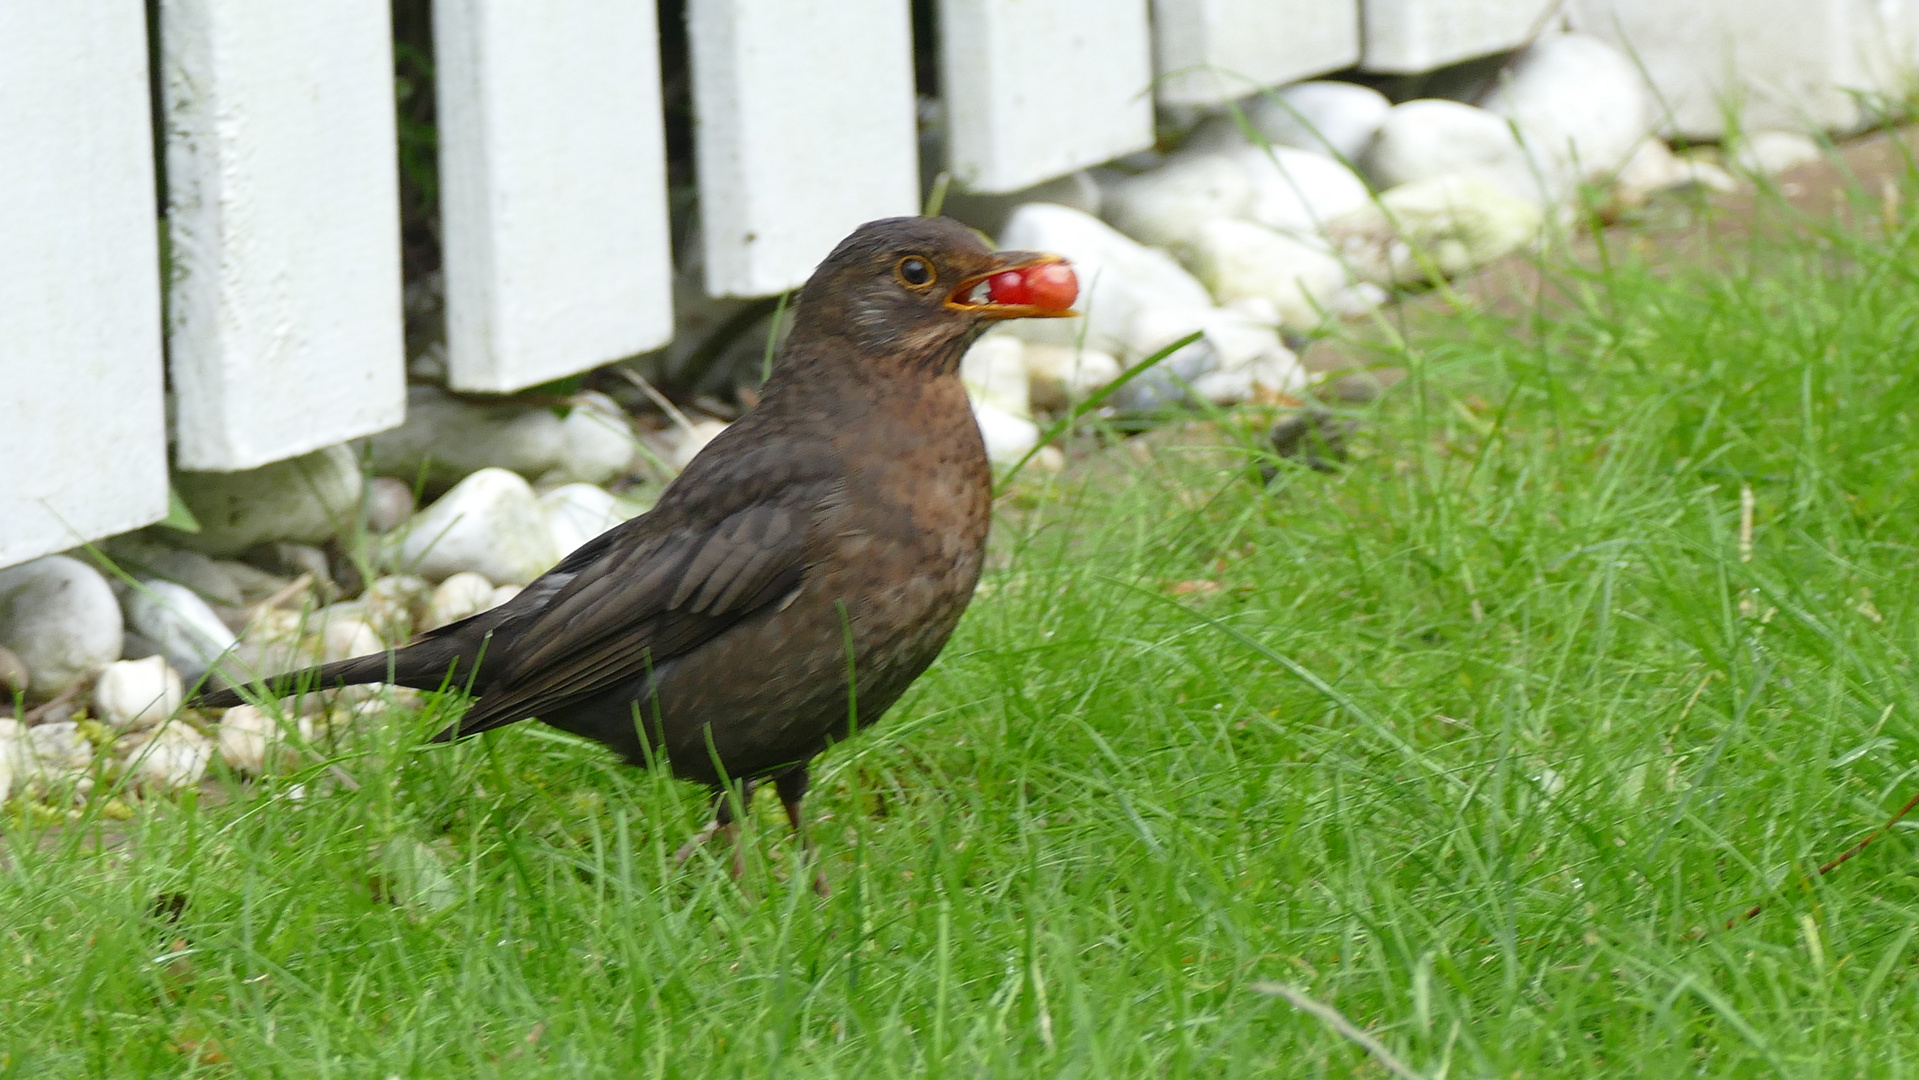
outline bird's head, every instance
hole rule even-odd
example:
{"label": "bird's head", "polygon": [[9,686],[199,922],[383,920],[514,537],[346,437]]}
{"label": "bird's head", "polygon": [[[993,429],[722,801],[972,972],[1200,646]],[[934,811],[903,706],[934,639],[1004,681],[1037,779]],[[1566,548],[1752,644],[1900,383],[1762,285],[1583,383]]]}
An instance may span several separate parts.
{"label": "bird's head", "polygon": [[848,338],[868,357],[896,356],[914,364],[954,371],[968,344],[993,323],[1005,319],[1070,317],[1079,286],[1069,265],[1057,255],[1026,251],[992,252],[971,229],[945,218],[910,217],[877,220],[860,226],[822,262],[799,294],[793,333],[808,339]]}

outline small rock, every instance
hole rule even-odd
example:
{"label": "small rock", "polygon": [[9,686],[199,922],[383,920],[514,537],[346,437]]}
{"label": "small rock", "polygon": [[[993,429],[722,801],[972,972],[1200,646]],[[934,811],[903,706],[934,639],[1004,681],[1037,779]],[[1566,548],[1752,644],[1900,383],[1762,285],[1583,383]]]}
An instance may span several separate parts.
{"label": "small rock", "polygon": [[100,675],[95,685],[93,698],[99,720],[118,731],[129,731],[153,726],[171,717],[184,701],[184,690],[181,676],[159,655],[143,659],[118,661],[107,666]]}
{"label": "small rock", "polygon": [[404,642],[412,635],[414,626],[425,615],[435,588],[425,579],[416,575],[402,574],[381,577],[368,586],[359,599],[366,620],[383,640],[392,643]]}
{"label": "small rock", "polygon": [[[1298,461],[1317,471],[1332,471],[1347,457],[1346,442],[1357,426],[1352,420],[1338,418],[1324,409],[1311,409],[1294,413],[1279,420],[1270,431],[1269,438],[1279,457]],[[1271,480],[1277,469],[1265,470],[1267,480]]]}
{"label": "small rock", "polygon": [[690,427],[674,427],[669,434],[671,442],[666,458],[667,462],[676,471],[683,471],[702,450],[728,426],[721,421],[710,419],[696,419],[691,422]]}
{"label": "small rock", "polygon": [[[1140,242],[1177,251],[1190,242],[1208,221],[1244,217],[1252,210],[1255,184],[1242,163],[1226,153],[1187,152],[1148,172],[1114,181],[1104,200],[1105,217],[1125,235]],[[1084,288],[1092,278],[1078,258],[1069,253]]]}
{"label": "small rock", "polygon": [[140,577],[158,578],[187,586],[212,603],[233,607],[242,606],[246,601],[241,579],[232,571],[244,564],[214,559],[201,553],[148,542],[136,535],[117,538],[109,545],[108,552],[121,569]]}
{"label": "small rock", "polygon": [[1343,164],[1309,151],[1285,147],[1248,147],[1234,153],[1232,158],[1244,169],[1252,182],[1252,196],[1246,217],[1269,227],[1306,237],[1320,237],[1329,222],[1368,205],[1373,197],[1363,180]]}
{"label": "small rock", "polygon": [[[1243,106],[1246,120],[1269,144],[1308,150],[1353,164],[1362,159],[1393,105],[1384,94],[1367,87],[1345,82],[1316,81],[1301,83],[1247,98]],[[1247,145],[1247,139],[1232,116],[1218,116],[1209,120],[1190,137],[1186,145],[1225,148]]]}
{"label": "small rock", "polygon": [[177,472],[172,479],[176,489],[202,527],[198,534],[179,533],[176,541],[182,546],[215,555],[236,554],[264,542],[284,540],[317,544],[330,538],[357,515],[363,479],[353,451],[341,444],[295,458],[240,472]]}
{"label": "small rock", "polygon": [[1275,352],[1261,356],[1241,366],[1208,372],[1193,382],[1193,393],[1217,406],[1229,406],[1249,402],[1271,403],[1286,400],[1304,389],[1307,375],[1295,355],[1289,350],[1282,347]]}
{"label": "small rock", "polygon": [[369,531],[379,535],[390,532],[402,525],[411,517],[417,505],[412,490],[405,482],[389,477],[376,477],[369,481],[366,493],[366,524]]}
{"label": "small rock", "polygon": [[148,579],[128,596],[125,620],[131,628],[158,644],[162,656],[188,681],[197,680],[236,642],[235,635],[209,606],[189,588],[170,582]]}
{"label": "small rock", "polygon": [[1368,177],[1380,191],[1468,172],[1476,173],[1504,190],[1509,197],[1544,202],[1540,186],[1527,155],[1505,118],[1455,101],[1424,99],[1399,104],[1390,111],[1364,163]]}
{"label": "small rock", "polygon": [[116,753],[124,754],[134,782],[148,789],[170,790],[196,785],[207,771],[215,751],[214,742],[187,725],[175,721],[153,732],[133,736],[116,745]]}
{"label": "small rock", "polygon": [[375,473],[410,480],[423,476],[430,485],[449,485],[469,474],[491,467],[510,470],[529,478],[539,477],[559,467],[567,456],[568,436],[562,419],[551,410],[513,402],[472,403],[434,387],[415,385],[408,389],[407,420],[401,427],[376,434],[366,441]]}
{"label": "small rock", "polygon": [[1024,340],[1063,345],[1086,345],[1130,361],[1139,357],[1127,350],[1126,334],[1139,310],[1149,307],[1208,307],[1214,302],[1203,286],[1165,252],[1146,247],[1098,219],[1066,207],[1037,203],[1024,205],[1013,214],[1000,239],[1004,248],[1051,251],[1070,259],[1082,285],[1079,317],[1020,321],[1006,331]]}
{"label": "small rock", "polygon": [[1115,395],[1116,404],[1125,410],[1144,411],[1180,404],[1196,394],[1204,399],[1248,400],[1232,388],[1243,387],[1250,396],[1256,377],[1204,380],[1215,372],[1232,372],[1258,364],[1259,378],[1298,367],[1296,360],[1281,342],[1274,324],[1262,322],[1239,310],[1205,307],[1158,307],[1141,310],[1130,330],[1131,345],[1143,356],[1151,355],[1197,330],[1203,334],[1201,340],[1185,346],[1135,378]]}
{"label": "small rock", "polygon": [[603,489],[587,483],[574,483],[557,488],[541,496],[539,501],[557,552],[562,559],[573,551],[624,520],[614,497]]}
{"label": "small rock", "polygon": [[1063,412],[1119,377],[1124,371],[1117,358],[1104,351],[1041,343],[1025,343],[1022,351],[1028,382],[1028,398],[1031,406],[1055,412]]}
{"label": "small rock", "polygon": [[1037,445],[1040,435],[1039,429],[1031,420],[1008,413],[992,405],[975,401],[972,407],[989,459],[995,466],[1008,467],[1016,463]]}
{"label": "small rock", "polygon": [[514,585],[503,585],[495,588],[491,594],[484,610],[490,610],[506,603],[518,596],[524,590],[524,586]]}
{"label": "small rock", "polygon": [[[277,768],[290,767],[297,763],[298,754],[289,737],[289,727],[262,710],[249,704],[226,709],[218,726],[216,745],[219,756],[228,767],[244,773],[260,775]],[[310,717],[300,717],[289,724],[300,742],[313,739],[314,723]]]}
{"label": "small rock", "polygon": [[1317,327],[1350,281],[1346,263],[1323,241],[1285,234],[1251,221],[1224,220],[1207,224],[1194,248],[1191,262],[1197,275],[1223,303],[1256,297],[1269,301],[1277,311],[1283,325],[1303,332]]}
{"label": "small rock", "polygon": [[403,569],[439,581],[463,570],[473,570],[496,582],[528,583],[558,561],[552,538],[534,491],[523,477],[502,468],[486,468],[472,474],[416,516],[398,543],[395,562]]}
{"label": "small rock", "polygon": [[30,688],[31,679],[29,671],[24,661],[10,649],[0,646],[0,698],[10,699],[17,694],[24,695]]}
{"label": "small rock", "polygon": [[113,591],[103,576],[83,562],[58,554],[0,570],[0,645],[11,651],[27,670],[33,692],[40,698],[51,698],[121,657],[125,625]]}
{"label": "small rock", "polygon": [[484,575],[470,571],[452,574],[436,588],[432,594],[422,626],[426,630],[436,629],[489,609],[495,587]]}
{"label": "small rock", "polygon": [[1512,195],[1504,186],[1478,173],[1458,173],[1407,184],[1381,194],[1378,207],[1350,216],[1335,226],[1336,250],[1356,272],[1374,281],[1407,283],[1426,281],[1433,268],[1446,277],[1459,275],[1529,244],[1537,237],[1545,216],[1540,204]]}
{"label": "small rock", "polygon": [[1787,131],[1763,131],[1751,134],[1741,141],[1734,156],[1734,163],[1747,173],[1764,176],[1776,175],[1794,167],[1819,161],[1825,156],[1818,142],[1806,135]]}
{"label": "small rock", "polygon": [[24,780],[36,791],[43,792],[78,781],[81,789],[89,788],[94,747],[76,721],[45,722],[28,729],[16,761],[21,767],[16,777]]}
{"label": "small rock", "polygon": [[573,482],[600,485],[633,472],[638,439],[629,416],[613,399],[603,394],[589,391],[575,396],[570,403],[572,407],[561,424],[563,439],[559,464],[540,478],[543,486]]}
{"label": "small rock", "polygon": [[460,888],[446,872],[440,859],[431,846],[414,839],[401,837],[390,840],[383,848],[379,858],[382,876],[391,901],[398,904],[421,907],[434,912],[442,911],[456,903],[460,897]]}
{"label": "small rock", "polygon": [[1508,77],[1480,102],[1484,110],[1512,121],[1532,157],[1534,170],[1556,202],[1568,198],[1577,182],[1611,175],[1652,132],[1654,108],[1653,98],[1633,60],[1604,41],[1579,33],[1545,34],[1520,53],[1510,66]]}
{"label": "small rock", "polygon": [[1030,419],[1031,409],[1023,341],[1004,333],[988,333],[974,343],[962,358],[960,370],[961,379],[973,401],[989,405],[1011,416]]}
{"label": "small rock", "polygon": [[339,589],[332,576],[331,561],[324,551],[313,546],[284,542],[275,542],[249,551],[246,557],[271,571],[290,579],[308,575],[314,584],[314,593],[324,599],[339,595]]}
{"label": "small rock", "polygon": [[321,661],[326,663],[383,652],[386,646],[381,636],[366,619],[343,613],[329,617],[325,608],[318,614],[322,620],[321,639]]}
{"label": "small rock", "polygon": [[12,791],[17,777],[24,779],[27,729],[21,721],[9,718],[0,718],[0,803],[4,803]]}

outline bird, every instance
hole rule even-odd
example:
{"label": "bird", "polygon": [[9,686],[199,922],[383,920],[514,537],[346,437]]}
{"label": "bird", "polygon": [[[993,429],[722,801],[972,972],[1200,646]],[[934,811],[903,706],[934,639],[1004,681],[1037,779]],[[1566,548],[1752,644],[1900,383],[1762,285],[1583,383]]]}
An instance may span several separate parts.
{"label": "bird", "polygon": [[815,854],[801,811],[811,762],[830,745],[877,721],[940,654],[970,601],[982,571],[990,518],[993,475],[960,373],[962,355],[983,332],[1005,319],[1071,317],[1078,284],[1067,261],[1048,252],[993,251],[969,228],[946,218],[910,217],[868,221],[834,247],[796,294],[790,330],[756,404],[712,440],[662,492],[654,507],[588,541],[502,606],[427,632],[397,650],[355,657],[202,694],[197,703],[211,709],[307,690],[376,682],[426,689],[463,688],[472,702],[434,741],[459,739],[531,718],[605,745],[633,766],[665,763],[675,777],[705,786],[713,795],[713,819],[677,852],[679,862],[718,833],[735,844],[734,875],[740,874],[735,813],[759,782],[772,781],[805,857]]}

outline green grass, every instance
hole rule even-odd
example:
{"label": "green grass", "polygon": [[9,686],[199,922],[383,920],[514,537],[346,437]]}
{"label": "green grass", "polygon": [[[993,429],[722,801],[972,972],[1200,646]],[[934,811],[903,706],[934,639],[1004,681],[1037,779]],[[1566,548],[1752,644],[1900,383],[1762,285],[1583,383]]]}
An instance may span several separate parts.
{"label": "green grass", "polygon": [[[1386,1076],[1352,1041],[1258,985],[1281,981],[1339,1010],[1423,1076],[1901,1076],[1919,1072],[1919,895],[1912,833],[1897,828],[1827,878],[1809,871],[1866,834],[1919,787],[1919,702],[1914,695],[1919,247],[1909,231],[1891,240],[1837,234],[1732,251],[1728,269],[1657,274],[1628,262],[1562,278],[1573,301],[1543,318],[1460,317],[1413,340],[1410,378],[1376,407],[1345,471],[1322,475],[1286,464],[1269,490],[1236,439],[1158,437],[1150,461],[1122,450],[1049,486],[1029,475],[998,528],[1002,555],[946,656],[877,729],[829,754],[811,802],[836,893],[824,902],[803,887],[775,805],[756,805],[741,886],[713,859],[674,872],[668,855],[703,816],[700,794],[529,724],[454,748],[420,746],[439,718],[405,713],[357,732],[332,755],[356,791],[323,766],[231,790],[222,803],[154,799],[131,821],[45,827],[13,814],[0,864],[0,1076],[761,1077]],[[1749,562],[1740,548],[1741,485],[1755,501]],[[423,846],[446,876],[409,871]],[[1759,917],[1719,929],[1756,901]]]}

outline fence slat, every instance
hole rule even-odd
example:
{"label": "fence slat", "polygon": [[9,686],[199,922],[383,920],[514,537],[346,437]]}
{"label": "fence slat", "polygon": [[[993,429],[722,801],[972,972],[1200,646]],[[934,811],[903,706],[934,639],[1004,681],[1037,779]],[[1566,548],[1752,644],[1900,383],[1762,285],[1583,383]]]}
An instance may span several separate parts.
{"label": "fence slat", "polygon": [[259,0],[161,0],[163,86],[167,121],[166,165],[173,274],[169,292],[169,368],[176,399],[176,464],[191,470],[233,470],[256,466],[397,425],[404,415],[404,389],[393,81],[389,10],[384,0],[331,0],[323,4]]}
{"label": "fence slat", "polygon": [[1236,99],[1265,86],[1273,86],[1348,67],[1360,57],[1358,0],[1153,0],[1159,100],[1168,104],[1205,105]]}
{"label": "fence slat", "polygon": [[1393,74],[1415,74],[1468,59],[1515,48],[1524,43],[1561,0],[1362,0],[1364,51],[1360,66],[1369,71]]}
{"label": "fence slat", "polygon": [[946,111],[949,170],[966,189],[981,192],[1010,192],[1153,145],[1154,137],[1151,97],[1152,62],[1147,0],[944,0],[940,6],[941,92]]}
{"label": "fence slat", "polygon": [[665,344],[672,337],[671,254],[667,220],[664,141],[654,4],[632,0],[548,0],[535,6],[511,0],[435,0],[434,21],[450,381],[458,389],[507,392],[559,378]]}
{"label": "fence slat", "polygon": [[911,30],[907,0],[688,0],[687,11],[697,128],[696,151],[707,292],[716,296],[762,296],[796,287],[844,235],[866,220],[918,212],[918,174]]}
{"label": "fence slat", "polygon": [[18,3],[0,6],[0,198],[0,389],[9,403],[0,438],[0,567],[156,521],[166,513],[166,451],[163,407],[156,205],[144,7],[140,0],[103,0],[87,4]]}

